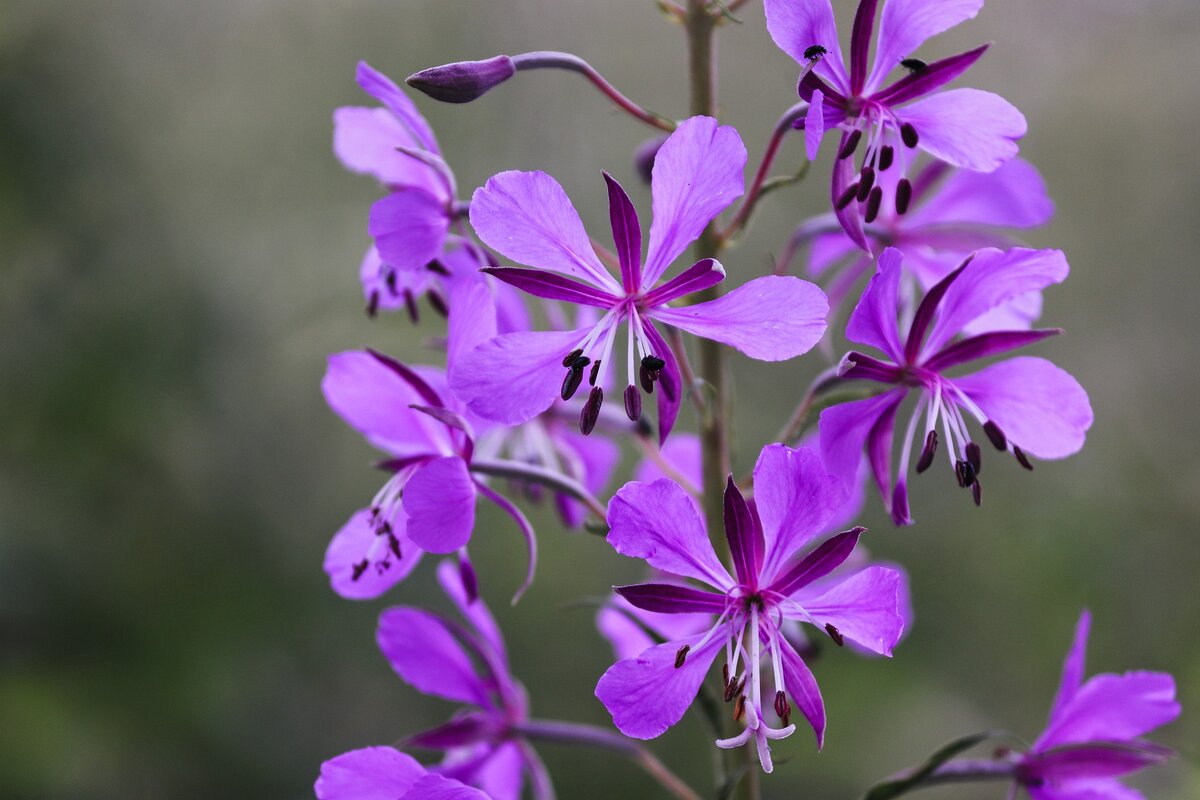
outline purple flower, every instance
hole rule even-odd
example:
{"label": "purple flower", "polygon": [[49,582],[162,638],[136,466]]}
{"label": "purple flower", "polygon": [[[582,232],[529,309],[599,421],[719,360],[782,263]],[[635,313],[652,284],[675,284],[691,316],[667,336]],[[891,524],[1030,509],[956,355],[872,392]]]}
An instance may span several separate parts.
{"label": "purple flower", "polygon": [[[953,340],[974,321],[1015,298],[1065,280],[1069,268],[1060,250],[981,250],[932,288],[919,303],[906,334],[896,324],[902,266],[900,251],[888,247],[848,322],[847,338],[879,349],[886,355],[885,361],[853,350],[844,357],[840,372],[843,378],[877,381],[889,389],[874,397],[833,406],[820,413],[819,429],[822,455],[831,473],[852,484],[865,450],[878,488],[896,525],[911,524],[906,483],[915,436],[922,418],[924,439],[915,470],[922,473],[932,465],[939,445],[939,421],[949,463],[960,487],[971,487],[976,503],[980,501],[981,448],[972,439],[965,420],[973,416],[997,450],[1010,452],[1026,469],[1033,469],[1025,453],[1048,459],[1064,458],[1080,450],[1093,418],[1087,394],[1073,377],[1045,359],[1015,356],[965,376],[951,377],[946,374],[951,368],[1030,344],[1060,332],[1056,329],[996,331]],[[895,486],[891,485],[892,440],[898,408],[912,390],[919,395],[906,429]]]}
{"label": "purple flower", "polygon": [[428,771],[413,758],[393,748],[383,746],[364,748],[348,752],[324,763],[314,788],[318,800],[489,800],[488,795],[454,780]]}
{"label": "purple flower", "polygon": [[1061,683],[1045,730],[1016,766],[1016,781],[1036,800],[1138,800],[1142,795],[1115,778],[1164,761],[1173,753],[1140,737],[1178,717],[1181,709],[1175,698],[1175,682],[1169,674],[1143,671],[1097,675],[1082,681],[1091,617],[1085,609],[1078,622],[1074,642],[1064,663]]}
{"label": "purple flower", "polygon": [[601,309],[602,315],[595,325],[567,331],[521,332],[501,335],[450,363],[452,389],[480,416],[507,424],[522,423],[547,409],[557,396],[569,400],[587,381],[591,388],[579,422],[585,435],[596,422],[603,399],[602,384],[613,359],[618,329],[627,322],[625,411],[632,420],[640,419],[642,400],[638,388],[651,393],[658,384],[659,440],[665,439],[677,416],[682,390],[678,365],[655,322],[734,346],[754,358],[779,361],[808,351],[823,335],[828,302],[813,284],[793,278],[772,276],[756,279],[716,300],[679,308],[669,306],[674,301],[719,283],[726,274],[714,259],[703,259],[673,279],[659,283],[665,272],[717,215],[742,193],[746,151],[736,131],[705,116],[685,121],[657,153],[652,190],[654,213],[647,256],[642,259],[640,222],[631,201],[617,182],[607,175],[611,220],[620,272],[619,281],[602,264],[562,186],[543,172],[505,172],[493,177],[471,200],[471,222],[482,241],[509,258],[535,267],[486,270],[498,278],[536,296]]}
{"label": "purple flower", "polygon": [[[733,576],[717,557],[691,498],[675,482],[629,483],[609,502],[609,541],[621,554],[644,559],[653,567],[676,577],[699,581],[713,590],[659,582],[615,588],[631,605],[654,613],[715,615],[715,621],[707,630],[650,648],[609,668],[595,690],[623,734],[640,739],[655,738],[683,717],[720,650],[724,649],[724,697],[734,703],[734,717],[746,725],[740,736],[716,742],[727,749],[755,739],[764,771],[772,771],[768,740],[788,737],[796,728],[789,722],[794,702],[823,743],[826,716],[816,680],[780,628],[791,620],[811,623],[836,642],[852,641],[876,653],[888,655],[904,629],[900,597],[903,581],[897,570],[873,566],[838,580],[819,583],[850,556],[864,529],[856,528],[829,538],[802,556],[846,498],[839,480],[826,474],[816,453],[773,444],[763,449],[754,472],[755,500],[748,503],[731,479],[725,493],[725,527],[734,566]],[[770,666],[774,691],[771,705],[782,726],[772,728],[764,712],[761,669],[764,658]]]}
{"label": "purple flower", "polygon": [[[810,105],[803,121],[808,156],[814,158],[825,132],[838,127],[842,132],[832,186],[832,198],[840,221],[851,239],[866,251],[870,249],[862,229],[863,221],[873,223],[883,208],[886,193],[876,178],[894,168],[900,175],[887,199],[898,214],[905,214],[912,199],[913,184],[905,177],[916,147],[940,160],[976,171],[992,171],[1017,153],[1016,141],[1026,133],[1026,120],[1011,104],[995,94],[968,88],[934,93],[967,70],[986,50],[988,45],[929,64],[912,57],[924,41],[976,15],[984,0],[889,0],[884,7],[872,66],[867,66],[879,0],[860,0],[852,30],[849,63],[844,62],[830,0],[765,0],[768,29],[777,45],[803,66],[798,92]],[[884,85],[894,68],[906,68],[904,77]],[[862,146],[861,166],[855,166],[854,154]]]}
{"label": "purple flower", "polygon": [[[442,751],[446,757],[428,771],[481,789],[493,800],[519,800],[527,776],[541,798],[550,780],[538,756],[521,734],[520,726],[528,720],[528,703],[524,689],[511,674],[505,644],[495,620],[481,599],[474,597],[474,587],[468,587],[453,563],[446,561],[440,564],[436,573],[443,588],[468,623],[466,627],[431,612],[410,606],[387,609],[379,618],[377,643],[394,670],[404,681],[423,694],[439,697],[467,706],[445,724],[405,738],[405,746]],[[374,779],[386,782],[407,773],[410,759],[386,748],[380,748],[390,763],[379,762]],[[391,800],[399,793],[384,795]]]}

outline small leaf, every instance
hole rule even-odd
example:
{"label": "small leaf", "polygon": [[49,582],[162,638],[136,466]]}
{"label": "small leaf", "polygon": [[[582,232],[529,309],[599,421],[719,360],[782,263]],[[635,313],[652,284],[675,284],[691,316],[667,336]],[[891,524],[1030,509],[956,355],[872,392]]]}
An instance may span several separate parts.
{"label": "small leaf", "polygon": [[1011,734],[999,731],[990,731],[965,736],[955,740],[944,746],[931,755],[922,765],[900,777],[888,780],[873,787],[865,795],[864,800],[889,800],[921,787],[940,767],[961,753],[989,739],[1012,739]]}

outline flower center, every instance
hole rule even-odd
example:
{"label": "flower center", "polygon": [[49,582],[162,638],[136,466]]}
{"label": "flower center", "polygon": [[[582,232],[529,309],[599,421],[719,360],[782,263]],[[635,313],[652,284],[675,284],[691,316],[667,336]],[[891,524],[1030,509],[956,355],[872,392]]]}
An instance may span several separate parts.
{"label": "flower center", "polygon": [[837,199],[835,206],[840,212],[853,202],[858,203],[865,222],[871,225],[881,213],[884,200],[883,174],[894,168],[899,175],[892,192],[892,206],[896,216],[905,215],[912,201],[913,186],[907,176],[909,167],[919,140],[919,133],[910,122],[902,122],[890,108],[883,104],[852,97],[847,108],[849,134],[838,154],[838,160],[852,159],[865,138],[863,157],[856,177]]}

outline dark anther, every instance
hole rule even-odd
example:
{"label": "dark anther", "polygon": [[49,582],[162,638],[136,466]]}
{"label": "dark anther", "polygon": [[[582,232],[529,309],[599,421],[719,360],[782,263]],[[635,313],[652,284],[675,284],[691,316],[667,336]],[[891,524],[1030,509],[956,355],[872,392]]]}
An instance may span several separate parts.
{"label": "dark anther", "polygon": [[977,477],[975,481],[971,486],[974,503],[977,507],[981,505],[981,485]]}
{"label": "dark anther", "polygon": [[464,559],[459,562],[459,567],[460,577],[469,603],[474,603],[478,598],[478,583],[476,574],[470,561]]}
{"label": "dark anther", "polygon": [[856,197],[859,202],[864,202],[867,198],[875,182],[875,170],[868,166],[863,168],[860,178],[860,182]]}
{"label": "dark anther", "polygon": [[380,298],[379,292],[373,290],[370,295],[366,309],[366,313],[369,318],[373,318],[377,315]]}
{"label": "dark anther", "polygon": [[431,306],[438,314],[444,318],[449,318],[449,308],[444,298],[436,291],[430,290],[427,294],[428,299]]}
{"label": "dark anther", "polygon": [[402,559],[402,552],[400,543],[398,539],[391,531],[389,526],[388,535],[389,539],[388,543],[389,549],[398,561]]}
{"label": "dark anther", "polygon": [[782,691],[777,691],[775,696],[774,709],[777,715],[785,726],[789,724],[791,709],[784,692]]}
{"label": "dark anther", "polygon": [[1005,435],[996,423],[989,420],[982,425],[984,431],[995,448],[1000,451],[1005,451],[1007,448],[1007,441]]}
{"label": "dark anther", "polygon": [[439,260],[435,259],[427,263],[426,268],[430,271],[436,274],[447,277],[451,275],[451,273]]}
{"label": "dark anther", "polygon": [[356,581],[359,580],[369,566],[369,560],[365,557],[362,561],[355,563],[352,567],[352,581]]}
{"label": "dark anther", "polygon": [[641,365],[647,368],[652,374],[656,381],[658,378],[658,373],[665,368],[665,362],[662,358],[652,355],[647,355],[641,360]]}
{"label": "dark anther", "polygon": [[729,665],[726,661],[726,663],[722,664],[723,685],[728,688],[730,676]]}
{"label": "dark anther", "polygon": [[981,474],[981,461],[982,455],[980,447],[975,442],[969,442],[965,449],[967,459],[973,468],[976,475]]}
{"label": "dark anther", "polygon": [[928,68],[928,64],[922,60],[917,58],[907,58],[900,61],[901,66],[907,69],[912,73],[919,73],[924,71]]}
{"label": "dark anther", "polygon": [[846,159],[853,155],[862,137],[862,131],[857,129],[851,132],[844,145],[840,151],[838,157],[840,159]]}
{"label": "dark anther", "polygon": [[868,224],[872,223],[877,217],[879,213],[882,201],[882,187],[876,185],[870,192],[867,202],[867,206],[864,217],[864,221]]}
{"label": "dark anther", "polygon": [[580,430],[583,435],[587,435],[591,433],[598,419],[603,400],[603,391],[600,386],[596,386],[591,389],[589,397],[581,412],[580,421]]}
{"label": "dark anther", "polygon": [[744,719],[745,715],[746,698],[744,694],[738,696],[734,709],[734,719],[736,722],[740,722]]}
{"label": "dark anther", "polygon": [[814,61],[826,55],[828,51],[822,45],[811,45],[804,50],[803,57],[807,60]]}
{"label": "dark anther", "polygon": [[886,145],[881,148],[879,156],[878,167],[879,171],[885,171],[890,168],[894,161],[894,148],[890,145]]}
{"label": "dark anther", "polygon": [[835,209],[840,211],[846,208],[856,197],[858,191],[859,185],[856,183],[848,187],[838,199],[835,204]]}
{"label": "dark anther", "polygon": [[568,353],[562,360],[562,366],[567,367],[571,367],[577,358],[581,356],[583,352],[581,348],[577,348]]}
{"label": "dark anther", "polygon": [[588,381],[590,386],[595,386],[598,378],[599,369],[601,365],[601,359],[597,359],[592,365],[589,375]]}
{"label": "dark anther", "polygon": [[639,367],[639,382],[643,390],[649,394],[653,394],[654,382],[654,378],[650,370],[644,364]]}
{"label": "dark anther", "polygon": [[[727,679],[724,688],[724,700],[726,703],[731,702],[734,697],[737,693],[738,687],[738,682],[735,676],[735,678],[731,680]],[[726,673],[728,669],[726,666]]]}
{"label": "dark anther", "polygon": [[907,147],[911,149],[916,147],[919,141],[919,136],[915,128],[911,123],[905,122],[901,127],[900,131],[902,140]]}
{"label": "dark anther", "polygon": [[628,385],[624,393],[624,402],[626,414],[631,421],[636,422],[641,418],[642,406],[641,396],[636,386],[632,385]]}
{"label": "dark anther", "polygon": [[385,285],[393,297],[398,296],[397,273],[393,270],[389,269],[385,276]]}
{"label": "dark anther", "polygon": [[416,325],[419,321],[419,312],[414,294],[408,289],[404,289],[404,301],[407,313],[412,323]]}
{"label": "dark anther", "polygon": [[969,461],[962,459],[957,459],[955,467],[955,473],[960,488],[965,488],[972,485],[975,481],[975,472],[974,468]]}
{"label": "dark anther", "polygon": [[1024,453],[1020,448],[1015,445],[1013,447],[1013,453],[1020,465],[1027,470],[1033,471],[1033,467]]}
{"label": "dark anther", "polygon": [[916,472],[919,474],[924,472],[931,466],[937,450],[939,438],[936,430],[930,430],[926,437],[923,449],[916,466]]}
{"label": "dark anther", "polygon": [[911,182],[906,177],[898,182],[895,195],[895,204],[897,215],[904,215],[908,210],[911,202],[913,191]]}
{"label": "dark anther", "polygon": [[647,437],[651,434],[652,430],[650,423],[644,418],[640,418],[635,425],[637,435],[641,437]]}
{"label": "dark anther", "polygon": [[581,355],[576,358],[569,367],[582,371],[591,361],[589,357]]}
{"label": "dark anther", "polygon": [[833,624],[826,624],[825,629],[830,638],[834,641],[836,645],[840,647],[844,646],[844,637],[838,629]]}
{"label": "dark anther", "polygon": [[574,395],[582,383],[583,377],[583,372],[582,368],[576,368],[572,366],[565,375],[561,389],[561,398],[565,401],[570,400]]}
{"label": "dark anther", "polygon": [[676,654],[674,665],[676,669],[680,669],[684,665],[687,655],[690,650],[690,645],[685,644],[679,648]]}

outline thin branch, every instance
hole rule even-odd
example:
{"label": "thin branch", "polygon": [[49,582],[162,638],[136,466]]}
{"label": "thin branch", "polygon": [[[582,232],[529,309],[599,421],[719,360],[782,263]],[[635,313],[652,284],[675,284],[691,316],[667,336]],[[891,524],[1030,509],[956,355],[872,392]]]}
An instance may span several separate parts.
{"label": "thin branch", "polygon": [[592,83],[596,88],[620,108],[635,118],[651,126],[669,133],[675,131],[676,123],[635,103],[620,92],[586,61],[572,54],[553,51],[536,51],[512,57],[513,66],[519,71],[533,69],[552,68],[569,70],[579,73]]}
{"label": "thin branch", "polygon": [[718,236],[722,242],[728,241],[743,228],[753,212],[760,198],[762,190],[784,137],[793,129],[793,123],[807,112],[809,104],[803,101],[788,109],[780,118],[776,124],[750,188],[734,217]]}
{"label": "thin branch", "polygon": [[558,472],[536,465],[501,459],[490,459],[474,458],[469,467],[474,472],[536,483],[566,494],[583,503],[601,520],[606,519],[607,511],[605,505],[578,482]]}

